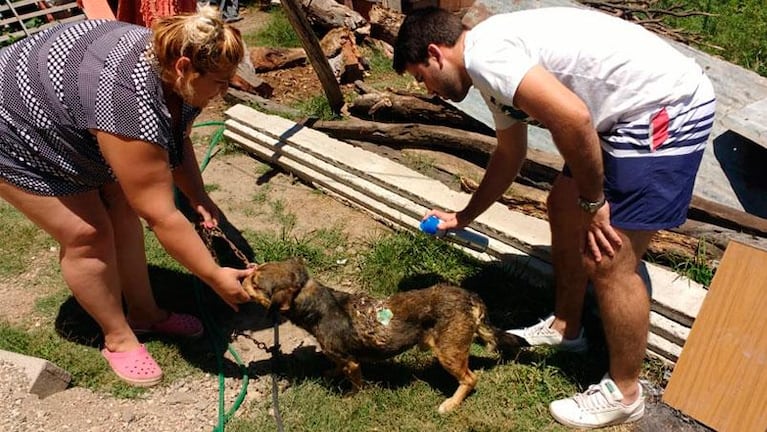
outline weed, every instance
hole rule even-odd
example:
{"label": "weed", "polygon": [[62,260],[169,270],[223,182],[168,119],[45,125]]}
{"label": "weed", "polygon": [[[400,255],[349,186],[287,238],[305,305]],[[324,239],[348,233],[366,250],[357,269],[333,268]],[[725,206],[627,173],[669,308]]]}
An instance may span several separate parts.
{"label": "weed", "polygon": [[270,18],[266,25],[260,30],[254,34],[246,33],[242,36],[247,45],[254,46],[279,47],[301,47],[301,41],[291,25],[284,11],[280,8],[274,8],[269,11]]}

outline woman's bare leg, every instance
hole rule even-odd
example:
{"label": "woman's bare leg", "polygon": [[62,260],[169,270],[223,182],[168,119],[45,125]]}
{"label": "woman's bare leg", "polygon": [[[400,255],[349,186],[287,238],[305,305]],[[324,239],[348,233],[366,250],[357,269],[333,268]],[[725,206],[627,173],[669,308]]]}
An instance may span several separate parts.
{"label": "woman's bare leg", "polygon": [[139,346],[139,342],[127,323],[122,308],[121,290],[116,253],[113,226],[103,202],[97,190],[66,197],[44,197],[31,194],[0,180],[0,196],[23,213],[33,222],[52,236],[60,244],[60,262],[63,278],[79,303],[100,326],[104,334],[106,347],[111,351],[121,352],[133,350]]}
{"label": "woman's bare leg", "polygon": [[143,228],[139,218],[127,202],[121,189],[117,183],[113,183],[102,188],[101,194],[112,222],[117,253],[117,260],[122,290],[127,306],[128,316],[132,322],[141,323],[153,323],[167,319],[168,313],[159,308],[152,293],[146,258]]}

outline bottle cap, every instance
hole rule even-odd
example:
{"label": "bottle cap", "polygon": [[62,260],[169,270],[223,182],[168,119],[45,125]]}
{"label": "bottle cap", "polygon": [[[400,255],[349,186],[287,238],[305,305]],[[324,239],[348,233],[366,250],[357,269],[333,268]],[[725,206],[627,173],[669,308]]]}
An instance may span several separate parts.
{"label": "bottle cap", "polygon": [[420,229],[425,233],[432,235],[436,234],[438,231],[437,227],[441,221],[437,216],[433,215],[420,222]]}

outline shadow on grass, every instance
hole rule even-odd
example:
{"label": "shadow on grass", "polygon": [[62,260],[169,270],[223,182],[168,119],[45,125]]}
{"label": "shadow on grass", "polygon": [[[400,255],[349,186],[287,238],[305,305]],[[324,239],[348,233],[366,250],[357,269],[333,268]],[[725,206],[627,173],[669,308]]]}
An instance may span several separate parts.
{"label": "shadow on grass", "polygon": [[[502,329],[529,325],[552,312],[553,294],[548,290],[537,288],[523,282],[517,268],[503,263],[497,263],[481,264],[479,270],[461,282],[462,287],[479,294],[487,304],[490,322]],[[470,356],[470,368],[475,371],[490,369],[504,362],[514,362],[525,365],[538,365],[543,364],[557,368],[564,376],[583,387],[599,380],[607,369],[607,356],[598,319],[588,312],[583,317],[593,348],[585,354],[566,353],[550,349],[523,349],[511,357],[483,356]],[[409,386],[415,381],[424,381],[447,397],[453,394],[458,384],[455,378],[448,374],[430,352],[414,355],[412,350],[400,356],[382,362],[366,362],[362,364],[363,379],[367,384],[392,389]],[[351,390],[351,384],[342,377],[326,379],[323,372],[332,369],[332,363],[312,347],[302,347],[292,353],[282,355],[278,362],[277,372],[295,384],[299,384],[306,380],[321,380],[329,390],[342,394]],[[399,283],[397,291],[405,291],[424,288],[446,281],[437,273],[422,273],[403,278]],[[273,369],[274,364],[270,359],[251,363],[248,370],[258,376],[269,374]],[[413,362],[409,357],[415,355],[419,358]]]}
{"label": "shadow on grass", "polygon": [[[502,329],[518,328],[531,325],[552,313],[554,304],[553,289],[536,287],[524,282],[522,275],[523,267],[507,262],[497,261],[489,263],[481,263],[475,273],[460,282],[462,288],[478,293],[487,306],[489,321],[495,326]],[[587,294],[582,320],[590,347],[588,352],[581,354],[562,352],[549,348],[524,348],[511,361],[521,364],[531,365],[544,363],[558,369],[570,380],[579,384],[582,388],[599,381],[608,368],[608,357],[605,341],[594,298]],[[419,274],[402,280],[398,286],[401,291],[424,288],[445,280],[437,274]],[[493,366],[494,360],[483,358],[484,368]]]}
{"label": "shadow on grass", "polygon": [[[202,319],[206,330],[205,335],[198,339],[190,340],[153,334],[139,336],[142,342],[157,340],[177,346],[182,357],[193,366],[205,372],[215,374],[219,371],[218,360],[226,350],[233,334],[244,329],[251,330],[271,327],[271,321],[260,311],[247,312],[257,305],[245,304],[240,307],[241,313],[236,313],[227,305],[207,286],[190,274],[149,265],[150,279],[158,305],[162,308],[174,312],[191,314]],[[104,339],[100,328],[95,321],[71,295],[60,307],[55,320],[55,330],[62,338],[79,344],[96,348],[104,347]],[[223,358],[224,376],[241,376],[242,372],[240,366],[227,358]]]}

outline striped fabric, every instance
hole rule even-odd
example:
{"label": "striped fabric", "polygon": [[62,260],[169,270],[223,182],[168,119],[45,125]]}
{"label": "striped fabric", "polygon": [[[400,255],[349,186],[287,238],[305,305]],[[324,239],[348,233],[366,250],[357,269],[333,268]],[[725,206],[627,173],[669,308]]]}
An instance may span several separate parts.
{"label": "striped fabric", "polygon": [[[97,188],[114,180],[111,170],[103,158],[96,141],[88,129],[96,129],[156,144],[169,151],[172,166],[180,163],[183,126],[173,131],[159,76],[145,55],[152,35],[146,28],[115,21],[86,21],[53,27],[0,50],[0,177],[22,189],[38,195],[57,196],[73,194]],[[198,114],[199,110],[186,106],[181,125],[185,125]]]}
{"label": "striped fabric", "polygon": [[684,224],[691,199],[696,175],[714,122],[715,104],[713,90],[708,79],[704,79],[700,89],[692,97],[673,105],[659,108],[644,116],[616,124],[608,134],[600,134],[605,175],[605,193],[610,204],[612,224],[617,227],[632,230],[656,230],[670,228]]}

